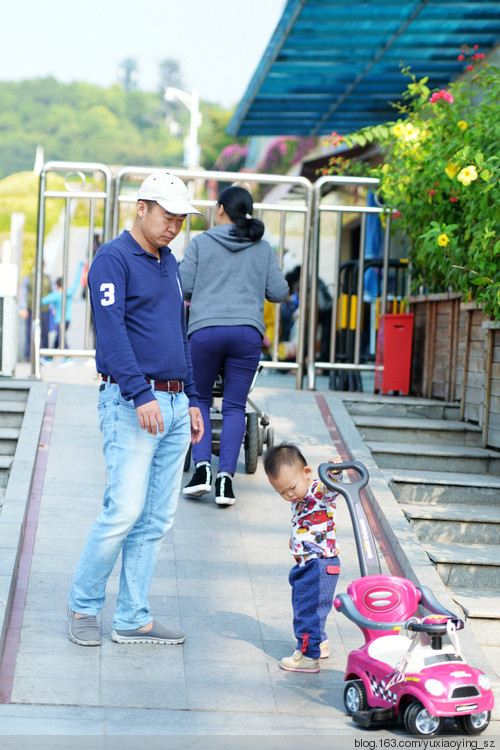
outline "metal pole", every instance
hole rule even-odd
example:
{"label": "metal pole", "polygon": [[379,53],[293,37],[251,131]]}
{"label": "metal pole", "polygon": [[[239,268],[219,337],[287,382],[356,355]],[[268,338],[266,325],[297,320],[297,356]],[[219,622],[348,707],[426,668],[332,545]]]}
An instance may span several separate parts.
{"label": "metal pole", "polygon": [[337,335],[338,316],[340,292],[340,278],[339,280],[340,268],[341,240],[342,236],[342,224],[341,215],[337,214],[337,232],[334,255],[334,281],[332,301],[331,335],[330,346],[330,362],[335,362],[336,353]]}
{"label": "metal pole", "polygon": [[43,265],[43,253],[45,226],[45,203],[46,171],[44,167],[40,173],[39,190],[39,197],[37,239],[37,248],[35,266],[35,276],[33,286],[30,361],[31,366],[30,377],[41,379],[40,355],[41,337],[41,300]]}
{"label": "metal pole", "polygon": [[[274,306],[275,310],[274,330],[272,350],[272,360],[276,362],[278,359],[278,353],[280,332],[281,312],[281,306],[277,302]],[[285,239],[286,215],[282,210],[280,218],[280,236],[278,252],[278,257],[280,266],[282,269],[283,260]]]}
{"label": "metal pole", "polygon": [[[90,205],[89,228],[89,240],[87,248],[87,269],[89,269],[93,258],[95,223],[95,201],[91,200]],[[89,349],[91,345],[91,326],[92,326],[90,301],[89,294],[85,293],[85,312],[84,319],[85,323],[84,334],[84,348]]]}
{"label": "metal pole", "polygon": [[59,335],[59,349],[62,350],[65,348],[65,334],[66,312],[67,302],[66,295],[68,283],[69,251],[70,224],[71,220],[71,198],[67,197],[65,207],[65,222],[63,246],[63,265],[62,280],[61,317]]}
{"label": "metal pole", "polygon": [[[318,257],[319,253],[320,219],[320,205],[321,195],[320,190],[314,192],[313,215],[312,246],[310,256],[310,294],[308,310],[308,326],[307,379],[307,387],[310,391],[315,389],[316,328],[317,304]],[[304,274],[304,266],[301,273]],[[302,307],[302,295],[300,303]],[[301,276],[301,287],[302,285],[302,274]]]}
{"label": "metal pole", "polygon": [[195,168],[199,165],[198,150],[198,135],[199,113],[199,95],[196,89],[192,93],[191,97],[190,116],[189,147],[189,168]]}
{"label": "metal pole", "polygon": [[381,308],[379,312],[380,315],[385,315],[387,311],[387,303],[388,281],[389,265],[390,243],[390,233],[391,213],[386,213],[386,224],[384,236],[383,274],[382,283],[382,291]]}
{"label": "metal pole", "polygon": [[354,364],[359,365],[360,363],[361,335],[363,305],[364,283],[365,250],[366,238],[366,220],[367,216],[364,212],[361,216],[361,228],[359,254],[358,274],[357,295],[356,324],[354,351]]}

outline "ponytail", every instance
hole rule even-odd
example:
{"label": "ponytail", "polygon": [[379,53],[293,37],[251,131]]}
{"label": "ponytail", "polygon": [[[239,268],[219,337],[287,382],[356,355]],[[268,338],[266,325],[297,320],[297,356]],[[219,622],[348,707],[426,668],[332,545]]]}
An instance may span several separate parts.
{"label": "ponytail", "polygon": [[222,206],[234,225],[232,229],[232,234],[239,239],[248,239],[254,242],[259,241],[263,236],[265,229],[264,223],[260,219],[252,217],[253,207],[253,201],[249,192],[244,188],[237,186],[232,186],[222,191],[218,199],[218,203]]}

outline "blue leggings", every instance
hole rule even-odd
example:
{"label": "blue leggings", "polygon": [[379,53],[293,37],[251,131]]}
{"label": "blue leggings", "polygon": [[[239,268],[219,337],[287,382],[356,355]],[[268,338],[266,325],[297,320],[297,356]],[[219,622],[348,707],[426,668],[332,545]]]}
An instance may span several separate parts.
{"label": "blue leggings", "polygon": [[245,431],[245,417],[246,401],[255,372],[261,356],[262,337],[259,331],[251,326],[215,326],[197,330],[190,337],[190,348],[195,382],[200,397],[199,403],[204,423],[205,431],[202,439],[199,443],[192,446],[192,456],[195,464],[201,461],[210,461],[212,453],[212,436],[210,420],[210,408],[212,404],[212,391],[218,371],[224,365],[225,377],[222,410],[223,415],[219,461],[219,470],[235,474],[239,454]]}
{"label": "blue leggings", "polygon": [[294,617],[293,621],[294,631],[297,641],[297,649],[310,658],[318,658],[320,654],[320,643],[326,639],[325,625],[327,617],[332,608],[335,590],[340,570],[340,563],[338,557],[313,559],[302,566],[296,565],[290,570],[289,581],[292,587],[292,602]]}

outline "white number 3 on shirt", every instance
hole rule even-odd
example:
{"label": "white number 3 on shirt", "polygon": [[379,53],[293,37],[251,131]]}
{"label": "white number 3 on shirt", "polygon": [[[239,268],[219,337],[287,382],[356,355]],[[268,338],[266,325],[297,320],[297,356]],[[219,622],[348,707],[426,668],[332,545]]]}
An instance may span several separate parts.
{"label": "white number 3 on shirt", "polygon": [[112,305],[115,301],[115,292],[113,283],[104,283],[100,285],[100,290],[103,294],[101,301],[101,306],[107,306]]}

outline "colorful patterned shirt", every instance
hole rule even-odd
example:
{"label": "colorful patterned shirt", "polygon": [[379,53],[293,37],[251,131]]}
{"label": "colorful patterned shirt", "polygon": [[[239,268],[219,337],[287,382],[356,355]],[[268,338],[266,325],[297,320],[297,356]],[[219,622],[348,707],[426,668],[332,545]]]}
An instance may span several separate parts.
{"label": "colorful patterned shirt", "polygon": [[[338,549],[336,545],[336,497],[338,493],[332,491],[316,478],[310,486],[304,500],[292,504],[292,540],[291,551],[298,565],[302,566],[311,559],[335,557],[338,553]],[[341,473],[336,477],[336,481],[341,481]]]}

